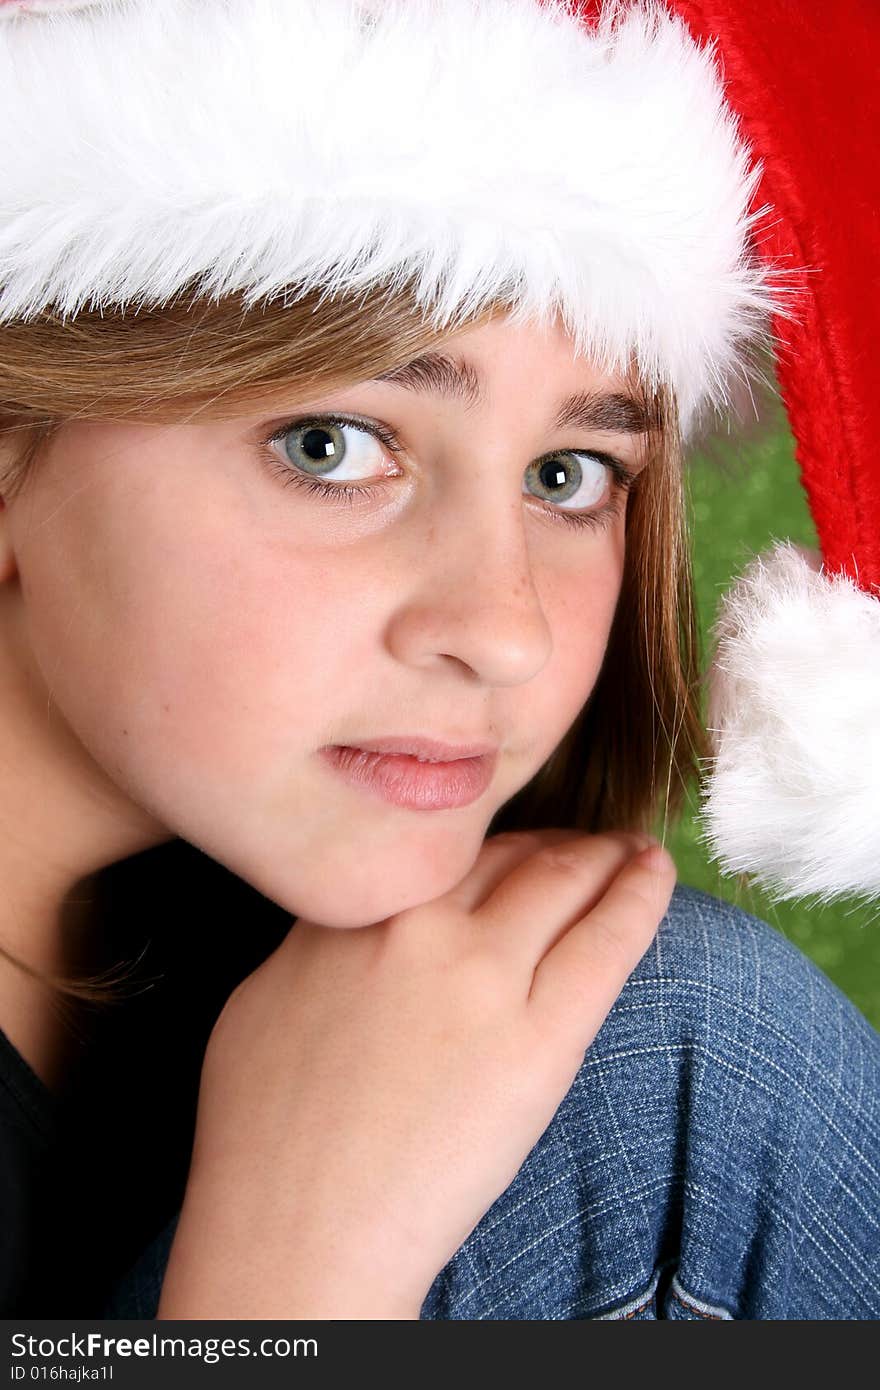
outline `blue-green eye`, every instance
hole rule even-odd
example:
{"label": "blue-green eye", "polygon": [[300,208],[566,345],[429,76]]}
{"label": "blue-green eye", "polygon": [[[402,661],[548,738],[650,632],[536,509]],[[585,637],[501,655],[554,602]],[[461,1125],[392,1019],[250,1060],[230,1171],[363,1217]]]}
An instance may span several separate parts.
{"label": "blue-green eye", "polygon": [[541,500],[553,502],[556,506],[573,501],[573,510],[590,508],[599,504],[614,484],[614,478],[608,466],[597,456],[585,451],[560,451],[552,455],[536,461],[526,469],[525,478],[528,491]]}
{"label": "blue-green eye", "polygon": [[[310,477],[332,476],[334,482],[356,481],[375,477],[380,468],[383,455],[379,443],[378,432],[362,426],[337,420],[311,420],[285,427],[276,437],[290,463]],[[382,439],[387,448],[395,447],[388,439]]]}
{"label": "blue-green eye", "polygon": [[[383,446],[394,455],[404,452],[398,439],[388,427],[377,422],[336,415],[316,415],[287,422],[263,442],[272,471],[287,486],[298,487],[325,500],[350,505],[380,495],[391,474],[382,473]],[[626,493],[637,475],[612,456],[590,450],[558,450],[531,463],[524,473],[524,487],[527,495],[550,504],[544,509],[550,518],[573,526],[602,527],[622,511]],[[271,446],[281,443],[283,458]],[[574,500],[576,508],[563,505]]]}

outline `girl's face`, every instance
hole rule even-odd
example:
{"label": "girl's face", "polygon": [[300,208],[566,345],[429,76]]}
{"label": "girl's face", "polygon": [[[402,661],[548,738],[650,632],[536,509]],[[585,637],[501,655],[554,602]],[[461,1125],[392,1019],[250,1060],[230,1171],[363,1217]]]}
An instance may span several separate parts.
{"label": "girl's face", "polygon": [[[21,582],[21,617],[38,669],[67,729],[65,750],[80,742],[95,763],[103,801],[147,812],[154,842],[181,835],[291,912],[332,927],[365,925],[448,891],[472,866],[493,816],[541,767],[576,718],[598,677],[623,576],[625,495],[607,455],[635,474],[642,465],[643,436],[621,380],[602,375],[578,357],[562,328],[514,327],[505,318],[444,343],[444,354],[468,365],[455,391],[450,368],[439,368],[445,391],[413,369],[407,381],[375,380],[315,400],[225,422],[165,425],[74,421],[64,426],[5,519]],[[427,810],[393,804],[369,787],[350,784],[319,752],[327,746],[406,736],[498,745],[497,761],[486,789],[467,805]],[[569,397],[568,424],[556,419]]]}

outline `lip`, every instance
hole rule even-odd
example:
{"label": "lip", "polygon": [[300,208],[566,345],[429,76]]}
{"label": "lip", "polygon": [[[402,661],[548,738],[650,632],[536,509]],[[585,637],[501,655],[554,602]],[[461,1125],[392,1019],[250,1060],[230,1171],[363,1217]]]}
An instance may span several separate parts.
{"label": "lip", "polygon": [[410,810],[433,811],[456,808],[471,804],[484,794],[491,783],[498,757],[497,747],[477,756],[457,756],[444,761],[424,761],[410,751],[384,751],[391,742],[405,742],[410,749],[421,744],[420,755],[423,759],[426,752],[436,756],[438,747],[448,749],[450,745],[438,745],[434,740],[383,740],[381,749],[335,745],[319,750],[324,761],[351,785],[393,804]]}
{"label": "lip", "polygon": [[497,744],[486,741],[463,744],[455,744],[416,735],[412,736],[396,736],[374,740],[360,741],[347,747],[354,747],[366,752],[411,755],[423,761],[435,763],[453,761],[497,753]]}

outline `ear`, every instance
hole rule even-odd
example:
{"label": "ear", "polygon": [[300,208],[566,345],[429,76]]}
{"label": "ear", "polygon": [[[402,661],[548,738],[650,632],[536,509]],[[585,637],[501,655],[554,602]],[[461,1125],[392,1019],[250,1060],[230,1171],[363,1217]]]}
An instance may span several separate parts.
{"label": "ear", "polygon": [[9,509],[4,498],[0,495],[0,583],[5,583],[14,578],[18,574],[16,557],[12,544]]}

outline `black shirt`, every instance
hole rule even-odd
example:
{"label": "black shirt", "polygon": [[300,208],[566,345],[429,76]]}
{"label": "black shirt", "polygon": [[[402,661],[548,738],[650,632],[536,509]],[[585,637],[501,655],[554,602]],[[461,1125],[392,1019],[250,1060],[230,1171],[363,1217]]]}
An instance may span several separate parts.
{"label": "black shirt", "polygon": [[196,1114],[201,1063],[210,1030],[232,989],[274,950],[291,926],[292,916],[189,844],[176,840],[110,867],[99,876],[97,921],[115,960],[140,958],[120,1001],[94,1009],[89,1031],[61,1091],[52,1093],[0,1031],[0,1316],[81,1318],[98,1317],[115,1283],[180,1206],[186,1182]]}
{"label": "black shirt", "polygon": [[30,1278],[31,1246],[39,1217],[39,1195],[46,1185],[46,1168],[55,1146],[57,1127],[56,1106],[52,1095],[16,1050],[4,1033],[0,1032],[0,1224],[0,1313],[6,1316],[19,1312],[23,1289]]}

